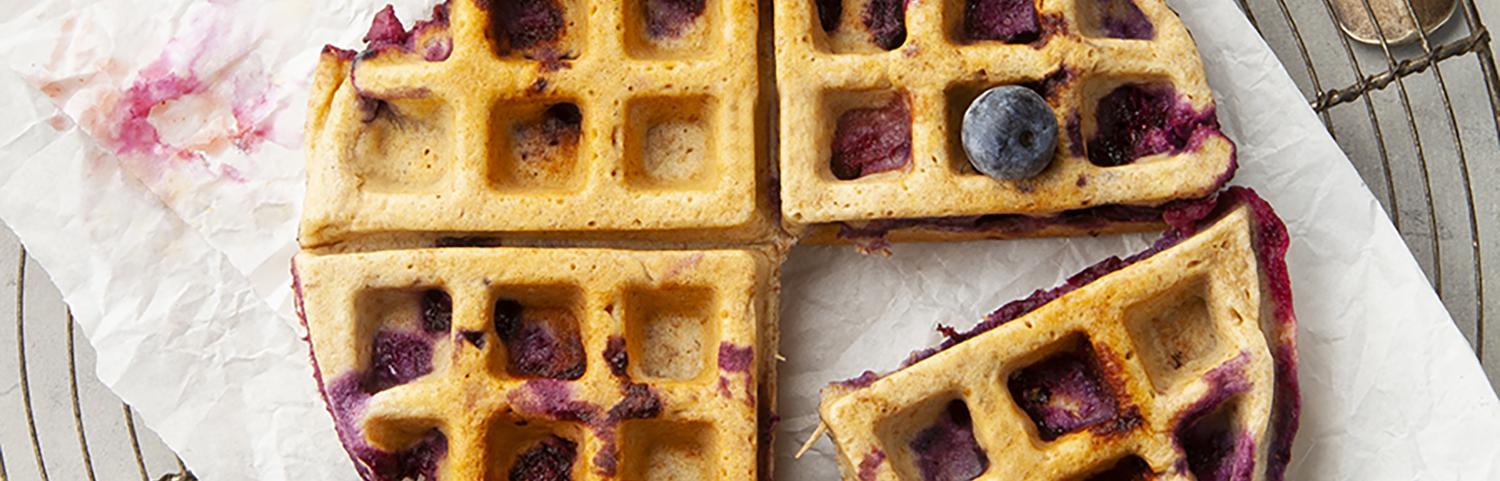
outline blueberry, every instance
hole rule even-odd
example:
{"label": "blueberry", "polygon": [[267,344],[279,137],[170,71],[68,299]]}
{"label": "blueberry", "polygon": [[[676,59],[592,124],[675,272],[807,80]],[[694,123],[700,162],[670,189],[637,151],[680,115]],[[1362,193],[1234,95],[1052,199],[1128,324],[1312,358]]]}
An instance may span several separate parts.
{"label": "blueberry", "polygon": [[988,470],[989,459],[975,437],[972,418],[966,404],[960,400],[952,400],[931,426],[917,433],[908,446],[915,455],[915,463],[924,480],[973,480]]}
{"label": "blueberry", "polygon": [[552,435],[526,451],[517,455],[507,478],[511,481],[562,481],[572,479],[573,466],[577,457],[577,444],[568,439]]}
{"label": "blueberry", "polygon": [[429,332],[446,332],[450,329],[452,316],[452,300],[448,293],[439,289],[429,289],[423,293],[421,304],[421,317],[423,329]]}
{"label": "blueberry", "polygon": [[1038,93],[1027,88],[1013,85],[992,88],[979,95],[969,106],[964,115],[962,129],[962,145],[969,160],[976,170],[994,178],[1004,180],[1018,180],[1032,177],[1044,170],[1052,162],[1059,127],[1052,110]]}

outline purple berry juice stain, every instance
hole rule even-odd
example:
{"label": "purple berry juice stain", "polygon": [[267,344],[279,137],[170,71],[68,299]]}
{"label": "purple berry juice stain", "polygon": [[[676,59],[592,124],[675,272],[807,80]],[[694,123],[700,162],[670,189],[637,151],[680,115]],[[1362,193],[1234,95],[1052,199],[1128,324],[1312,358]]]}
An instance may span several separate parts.
{"label": "purple berry juice stain", "polygon": [[874,371],[866,370],[856,377],[836,382],[837,385],[847,388],[855,389],[867,387],[880,379],[880,375]]}
{"label": "purple berry juice stain", "polygon": [[508,400],[514,409],[524,414],[544,417],[559,421],[572,421],[588,423],[600,422],[603,418],[600,407],[587,401],[573,399],[573,387],[567,382],[550,379],[531,379],[522,384],[521,388],[511,391],[508,395]]}
{"label": "purple berry juice stain", "polygon": [[364,55],[371,55],[392,49],[420,54],[426,61],[442,61],[448,58],[452,50],[452,39],[448,28],[448,4],[444,2],[434,6],[430,19],[415,22],[409,31],[405,28],[395,14],[393,7],[388,5],[376,14],[366,34],[362,39],[366,44]]}
{"label": "purple berry juice stain", "polygon": [[[246,35],[231,35],[244,27],[233,7],[222,2],[196,2],[180,13],[184,20],[145,66],[116,57],[98,60],[109,67],[88,76],[73,72],[61,77],[46,68],[28,76],[29,83],[63,109],[43,121],[59,131],[74,125],[98,141],[102,148],[120,157],[122,167],[153,189],[167,188],[173,191],[216,187],[219,180],[241,183],[250,181],[244,161],[230,159],[233,163],[209,162],[231,148],[253,155],[267,141],[293,149],[301,145],[301,125],[277,127],[287,103],[279,88],[286,87],[274,81],[273,71],[255,51],[263,32]],[[201,199],[202,195],[167,195],[167,199]],[[66,34],[80,28],[69,21],[62,28]],[[171,182],[168,174],[188,173],[174,178],[189,183]]]}
{"label": "purple berry juice stain", "polygon": [[749,346],[740,346],[728,341],[723,341],[720,345],[718,356],[718,365],[721,372],[718,387],[720,394],[728,398],[734,397],[731,387],[730,375],[737,373],[743,374],[744,380],[743,388],[746,402],[753,405],[755,401],[755,393],[750,368],[755,356],[753,348]]}
{"label": "purple berry juice stain", "polygon": [[164,144],[156,127],[149,118],[154,108],[199,92],[205,87],[190,70],[186,75],[174,72],[164,61],[158,61],[140,72],[138,79],[125,93],[120,102],[119,119],[116,126],[116,153],[121,155],[136,154],[164,157],[190,158],[191,154]]}
{"label": "purple berry juice stain", "polygon": [[371,21],[371,25],[361,40],[366,43],[367,48],[376,50],[389,47],[399,47],[404,45],[409,35],[397,16],[392,5],[387,5],[379,11]]}
{"label": "purple berry juice stain", "polygon": [[883,463],[886,458],[886,453],[878,448],[874,448],[861,459],[858,470],[857,476],[860,481],[874,481],[878,473],[879,466]]}

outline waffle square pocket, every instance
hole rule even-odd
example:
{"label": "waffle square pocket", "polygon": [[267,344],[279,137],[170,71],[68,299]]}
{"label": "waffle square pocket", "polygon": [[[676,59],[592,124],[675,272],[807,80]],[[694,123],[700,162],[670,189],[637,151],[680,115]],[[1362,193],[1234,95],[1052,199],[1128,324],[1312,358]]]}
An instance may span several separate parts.
{"label": "waffle square pocket", "polygon": [[312,87],[308,126],[308,184],[299,240],[307,247],[320,247],[362,237],[389,235],[678,240],[747,241],[767,237],[773,229],[766,184],[769,175],[758,83],[756,3],[743,0],[634,0],[603,6],[572,0],[451,0],[436,6],[430,18],[406,28],[388,8],[374,20],[363,52],[325,49]]}
{"label": "waffle square pocket", "polygon": [[899,370],[881,376],[871,372],[824,389],[819,412],[834,442],[845,480],[957,480],[1282,479],[1296,430],[1300,403],[1296,376],[1295,321],[1284,259],[1287,231],[1265,203],[1248,190],[1232,188],[1202,208],[1214,212],[1205,220],[1179,226],[1149,250],[1126,259],[1112,258],[1083,271],[1063,285],[1001,307],[969,332],[946,331],[950,338],[939,347],[914,353]]}
{"label": "waffle square pocket", "polygon": [[[1160,226],[1158,207],[1175,200],[1200,198],[1215,192],[1235,171],[1234,145],[1221,133],[1200,59],[1190,35],[1175,14],[1161,0],[1111,0],[1092,2],[1009,0],[777,0],[775,21],[782,212],[787,224],[809,228],[813,240],[922,240],[1082,234]],[[980,173],[970,164],[959,139],[965,109],[982,91],[1004,85],[1022,85],[1040,94],[1055,114],[1059,137],[1052,162],[1034,178],[1000,181]]]}
{"label": "waffle square pocket", "polygon": [[365,480],[579,479],[752,479],[768,465],[769,422],[775,400],[773,363],[763,346],[775,346],[773,265],[767,255],[750,251],[629,251],[596,249],[450,248],[327,255],[300,254],[295,261],[299,310],[307,326],[316,372],[339,436]]}

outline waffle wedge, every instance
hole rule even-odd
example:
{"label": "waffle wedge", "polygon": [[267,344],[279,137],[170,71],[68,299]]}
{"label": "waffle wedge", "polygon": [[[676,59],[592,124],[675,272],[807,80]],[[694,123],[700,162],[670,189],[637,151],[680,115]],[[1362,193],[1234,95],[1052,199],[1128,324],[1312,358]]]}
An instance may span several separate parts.
{"label": "waffle wedge", "polygon": [[319,382],[341,439],[366,480],[752,479],[769,464],[765,449],[775,400],[773,363],[764,346],[775,346],[774,264],[767,255],[752,251],[631,251],[582,249],[452,248],[327,255],[300,254],[295,263],[299,311],[308,327],[310,346]]}
{"label": "waffle wedge", "polygon": [[576,0],[456,0],[438,5],[430,18],[405,29],[389,8],[378,16],[367,35],[364,52],[325,49],[312,87],[308,125],[308,182],[299,240],[304,247],[319,247],[369,236],[566,238],[727,241],[761,240],[774,231],[766,185],[769,173],[758,85],[756,1],[750,0],[657,0],[596,6]]}
{"label": "waffle wedge", "polygon": [[[940,240],[1096,233],[1159,227],[1160,206],[1174,200],[1202,198],[1218,190],[1235,171],[1234,144],[1220,132],[1211,95],[1195,45],[1179,19],[1161,0],[1041,1],[1017,0],[951,0],[904,2],[896,0],[778,0],[775,13],[781,203],[784,221],[797,229],[808,228],[812,241]],[[1020,181],[997,181],[972,169],[958,139],[964,110],[979,93],[996,85],[1025,85],[1039,92],[1054,110],[1059,127],[1059,143],[1052,164],[1038,176]]]}
{"label": "waffle wedge", "polygon": [[1287,248],[1285,228],[1266,204],[1247,189],[1232,188],[1196,211],[1212,213],[1204,220],[1182,222],[1152,249],[1125,260],[1112,258],[1071,278],[1065,285],[1004,306],[969,333],[954,333],[941,347],[915,353],[903,368],[883,376],[872,373],[825,388],[819,411],[838,452],[845,480],[1094,480],[1113,479],[1280,480],[1287,465],[1299,409],[1296,374],[1295,323],[1284,257]]}

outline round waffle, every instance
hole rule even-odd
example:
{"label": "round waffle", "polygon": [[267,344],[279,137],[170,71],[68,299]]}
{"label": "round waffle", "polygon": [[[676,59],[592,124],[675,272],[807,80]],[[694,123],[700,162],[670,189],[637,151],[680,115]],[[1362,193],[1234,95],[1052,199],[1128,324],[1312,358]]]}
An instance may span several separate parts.
{"label": "round waffle", "polygon": [[[769,479],[775,423],[776,268],[795,233],[812,242],[851,241],[876,251],[890,241],[1064,235],[1150,229],[1216,212],[1217,223],[1179,225],[1156,250],[1087,274],[1088,281],[1004,308],[983,326],[883,377],[872,374],[826,389],[822,408],[850,479],[1112,479],[1132,475],[1217,479],[1223,471],[1278,478],[1296,425],[1295,355],[1278,220],[1253,194],[1231,188],[1217,204],[1199,199],[1219,189],[1235,170],[1234,145],[1220,132],[1200,61],[1186,30],[1161,0],[941,0],[776,0],[645,0],[595,5],[576,0],[450,0],[407,29],[389,7],[376,17],[361,52],[325,48],[313,83],[308,115],[308,185],[293,275],[316,371],[341,441],[368,480]],[[977,173],[965,163],[957,134],[965,106],[989,86],[1022,84],[1043,94],[1062,128],[1055,160],[1034,179],[1002,183]]]}

